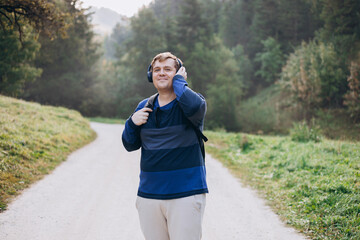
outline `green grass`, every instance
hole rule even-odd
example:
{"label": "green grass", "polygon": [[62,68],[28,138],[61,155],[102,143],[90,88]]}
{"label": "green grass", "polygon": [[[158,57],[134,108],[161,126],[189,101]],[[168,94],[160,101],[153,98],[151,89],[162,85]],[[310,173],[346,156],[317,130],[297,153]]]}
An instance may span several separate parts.
{"label": "green grass", "polygon": [[125,121],[127,120],[119,119],[110,118],[96,117],[90,117],[86,119],[90,120],[89,121],[102,123],[115,124],[125,124]]}
{"label": "green grass", "polygon": [[0,212],[6,209],[7,205],[13,197],[17,195],[24,189],[50,172],[58,165],[65,160],[69,153],[93,140],[96,136],[95,132],[90,128],[88,120],[84,119],[77,111],[70,110],[60,107],[43,106],[36,103],[31,103],[3,96],[0,95]]}
{"label": "green grass", "polygon": [[320,142],[316,143],[312,141],[304,143],[294,142],[288,137],[270,137],[230,133],[223,133],[207,131],[206,134],[209,139],[207,145],[207,151],[217,158],[245,183],[257,189],[266,198],[268,202],[284,221],[298,229],[313,239],[360,239],[360,143],[339,141],[332,141],[324,139]]}

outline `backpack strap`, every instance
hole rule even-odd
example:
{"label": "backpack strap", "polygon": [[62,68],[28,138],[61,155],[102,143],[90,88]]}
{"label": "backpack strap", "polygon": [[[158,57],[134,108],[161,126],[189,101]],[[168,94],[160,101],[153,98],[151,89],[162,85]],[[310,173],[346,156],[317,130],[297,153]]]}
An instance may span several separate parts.
{"label": "backpack strap", "polygon": [[[188,120],[191,126],[194,130],[197,136],[201,150],[204,161],[205,159],[205,149],[204,142],[208,141],[208,139],[197,126],[196,126],[189,120]],[[154,109],[155,99],[158,97],[159,93],[153,94],[155,95],[150,96],[146,104],[145,103],[145,107],[149,108]]]}
{"label": "backpack strap", "polygon": [[156,97],[160,94],[158,93],[157,93],[153,95],[149,97],[149,98],[146,104],[145,103],[145,107],[149,108],[153,110],[154,109],[154,105]]}
{"label": "backpack strap", "polygon": [[195,132],[197,136],[201,150],[204,161],[205,161],[205,147],[204,142],[208,141],[208,138],[203,134],[201,130],[197,127],[189,120],[190,125],[191,125]]}

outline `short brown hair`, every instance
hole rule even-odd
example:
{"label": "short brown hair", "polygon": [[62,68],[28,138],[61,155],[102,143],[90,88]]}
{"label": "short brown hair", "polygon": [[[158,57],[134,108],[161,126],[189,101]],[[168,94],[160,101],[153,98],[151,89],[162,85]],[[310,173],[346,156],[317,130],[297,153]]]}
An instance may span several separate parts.
{"label": "short brown hair", "polygon": [[176,56],[169,52],[164,52],[156,55],[153,59],[151,63],[151,70],[153,69],[154,63],[158,60],[160,62],[162,62],[170,58],[171,60],[172,58],[175,62],[175,67],[177,71],[179,70],[180,66],[179,61],[178,63],[178,59],[181,63],[182,65],[182,61],[176,57]]}

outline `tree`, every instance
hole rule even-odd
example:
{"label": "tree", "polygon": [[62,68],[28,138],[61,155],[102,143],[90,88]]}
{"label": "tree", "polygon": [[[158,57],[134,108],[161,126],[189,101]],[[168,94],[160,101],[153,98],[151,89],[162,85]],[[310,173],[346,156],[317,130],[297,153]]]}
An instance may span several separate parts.
{"label": "tree", "polygon": [[[2,0],[0,4],[0,14],[3,18],[0,18],[0,25],[4,31],[7,27],[7,26],[11,25],[17,28],[19,35],[20,40],[22,40],[24,31],[23,28],[23,23],[26,22],[33,26],[35,30],[41,31],[50,36],[54,37],[58,33],[65,35],[68,26],[67,22],[67,18],[69,15],[59,10],[57,6],[57,1],[29,0]],[[79,0],[63,0],[71,5],[75,5]]]}
{"label": "tree", "polygon": [[22,93],[25,82],[33,81],[41,75],[41,69],[33,66],[33,61],[40,48],[40,45],[37,41],[37,35],[32,33],[32,29],[30,26],[23,27],[26,34],[21,45],[19,38],[19,33],[13,28],[9,27],[0,31],[0,49],[3,49],[0,53],[0,93],[3,94],[15,97]]}
{"label": "tree", "polygon": [[261,41],[267,39],[268,37],[272,37],[278,40],[279,28],[279,16],[280,12],[278,10],[279,4],[278,6],[278,1],[274,0],[256,0],[253,2],[254,6],[254,12],[253,17],[252,24],[250,28],[251,33],[251,43],[249,43],[249,55],[251,58],[255,57],[256,53],[261,51],[262,47]]}
{"label": "tree", "polygon": [[[320,39],[325,42],[331,42],[335,47],[340,57],[342,57],[344,62],[350,63],[349,59],[357,58],[357,53],[360,48],[360,26],[359,22],[360,8],[360,1],[354,0],[330,0],[328,1],[320,1],[322,8],[320,16],[324,22],[324,26],[320,32]],[[344,71],[347,67],[349,66],[344,66]]]}
{"label": "tree", "polygon": [[182,5],[180,5],[180,14],[177,18],[177,28],[179,36],[178,37],[181,41],[182,51],[183,55],[192,51],[195,47],[196,43],[201,42],[207,47],[207,43],[211,43],[212,37],[211,27],[205,17],[204,10],[199,0],[184,0]]}
{"label": "tree", "polygon": [[232,0],[223,3],[224,6],[222,10],[222,17],[220,20],[220,34],[223,40],[225,45],[229,47],[234,47],[240,43],[248,51],[247,46],[251,38],[250,28],[252,24],[253,13],[253,9],[252,2],[248,0]]}
{"label": "tree", "polygon": [[278,17],[278,35],[276,39],[280,43],[282,47],[282,51],[286,54],[294,51],[294,47],[301,45],[301,41],[308,41],[314,38],[316,32],[322,25],[320,18],[317,13],[313,10],[307,0],[294,0],[290,1],[286,0],[279,0],[279,4],[278,8],[280,13]]}
{"label": "tree", "polygon": [[250,93],[248,92],[250,88],[253,88],[252,75],[253,77],[253,67],[251,62],[247,55],[245,54],[243,46],[239,43],[237,46],[232,49],[233,55],[234,53],[234,58],[237,63],[239,70],[237,74],[238,78],[241,78],[243,83],[243,95],[245,96]]}
{"label": "tree", "polygon": [[207,46],[201,42],[196,43],[194,49],[186,55],[186,61],[184,64],[186,68],[189,73],[188,81],[193,89],[198,92],[206,96],[209,85],[215,80],[217,71],[222,64],[217,56],[219,47],[219,42],[214,42],[212,46]]}
{"label": "tree", "polygon": [[323,107],[337,107],[342,106],[343,96],[347,90],[346,81],[344,85],[344,77],[346,80],[346,74],[341,67],[341,60],[338,56],[332,44],[317,43],[316,41],[311,41],[309,44],[305,43],[292,54],[289,57],[286,64],[283,69],[281,79],[282,86],[287,86],[292,93],[296,102],[302,105],[305,111],[305,117],[310,118],[314,112],[314,110]]}
{"label": "tree", "polygon": [[210,128],[216,128],[220,127],[231,131],[235,131],[239,129],[239,124],[236,117],[236,110],[243,93],[243,77],[238,75],[239,68],[232,52],[224,46],[220,44],[219,50],[215,53],[221,63],[221,67],[217,68],[215,81],[209,84],[207,94],[208,95],[207,100],[208,108],[207,119],[208,119],[207,123]]}
{"label": "tree", "polygon": [[153,94],[155,90],[147,81],[146,74],[147,69],[153,57],[160,52],[166,51],[166,43],[160,23],[156,18],[152,9],[144,8],[139,11],[137,16],[131,18],[131,25],[132,37],[126,42],[125,47],[126,51],[122,52],[118,52],[117,56],[118,62],[118,66],[122,66],[128,69],[126,77],[132,80],[133,86],[133,93],[137,93],[140,97],[147,97]]}
{"label": "tree", "polygon": [[256,54],[255,61],[260,63],[261,67],[260,68],[256,73],[256,75],[261,76],[267,84],[271,84],[275,82],[277,79],[281,71],[281,68],[283,64],[283,54],[280,45],[274,38],[270,37],[263,41],[262,40],[263,47],[263,51]]}
{"label": "tree", "polygon": [[61,6],[63,11],[69,13],[72,17],[72,23],[67,32],[68,38],[63,38],[59,37],[53,40],[49,39],[45,34],[41,34],[39,40],[42,46],[40,50],[40,53],[35,62],[36,66],[44,70],[41,77],[34,82],[27,85],[24,95],[25,99],[34,100],[43,103],[54,105],[59,105],[79,110],[83,113],[88,114],[86,103],[89,93],[90,86],[92,85],[97,74],[93,66],[99,60],[99,55],[97,52],[98,46],[93,39],[94,35],[88,21],[89,15],[85,14],[85,9],[78,8],[68,1]]}

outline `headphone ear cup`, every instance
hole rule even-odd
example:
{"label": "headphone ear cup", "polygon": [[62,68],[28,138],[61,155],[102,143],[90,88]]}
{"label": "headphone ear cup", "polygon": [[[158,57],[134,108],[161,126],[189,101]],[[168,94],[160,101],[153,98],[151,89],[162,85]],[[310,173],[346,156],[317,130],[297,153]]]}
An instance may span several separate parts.
{"label": "headphone ear cup", "polygon": [[147,74],[147,78],[149,82],[153,82],[152,76],[152,72],[150,71],[148,71]]}
{"label": "headphone ear cup", "polygon": [[147,78],[150,83],[153,82],[152,76],[151,65],[151,63],[148,68],[147,74]]}
{"label": "headphone ear cup", "polygon": [[179,69],[183,66],[181,61],[179,61],[181,60],[177,58],[177,60],[179,64]]}

